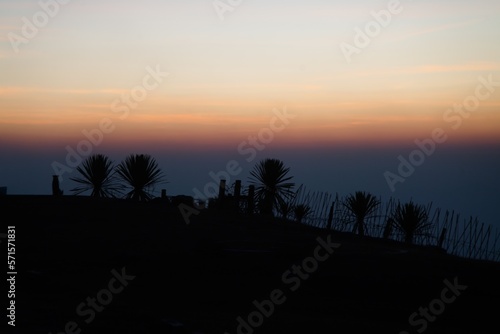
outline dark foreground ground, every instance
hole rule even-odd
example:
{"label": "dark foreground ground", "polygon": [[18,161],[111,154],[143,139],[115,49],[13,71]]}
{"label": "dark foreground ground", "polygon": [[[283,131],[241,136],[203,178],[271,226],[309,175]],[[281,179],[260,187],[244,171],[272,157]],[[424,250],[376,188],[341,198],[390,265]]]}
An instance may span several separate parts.
{"label": "dark foreground ground", "polygon": [[[192,217],[189,225],[185,224],[178,210],[163,203],[130,203],[126,201],[93,201],[89,198],[63,197],[0,196],[1,233],[6,233],[7,225],[16,225],[16,328],[6,326],[7,318],[2,314],[2,333],[230,333],[401,333],[500,333],[500,264],[459,259],[430,249],[409,248],[397,243],[316,229],[280,221],[271,221],[219,212],[204,212]],[[329,254],[316,238],[329,239],[341,245]],[[438,315],[418,315],[419,311],[430,306]],[[306,264],[309,272],[292,273],[293,267]],[[239,326],[238,316],[251,323]],[[5,239],[1,239],[2,252],[7,253]],[[315,255],[323,261],[303,260]],[[454,294],[447,285],[459,285]],[[408,319],[414,312],[413,327]],[[4,296],[2,310],[7,307]]]}

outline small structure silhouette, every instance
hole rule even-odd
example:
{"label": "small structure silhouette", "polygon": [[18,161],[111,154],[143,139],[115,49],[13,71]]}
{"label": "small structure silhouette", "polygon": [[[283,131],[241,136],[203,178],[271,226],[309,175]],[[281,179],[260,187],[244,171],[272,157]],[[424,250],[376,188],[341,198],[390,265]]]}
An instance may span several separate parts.
{"label": "small structure silhouette", "polygon": [[53,175],[52,186],[52,195],[55,196],[61,196],[63,195],[63,191],[60,189],[59,184],[59,176],[57,175]]}

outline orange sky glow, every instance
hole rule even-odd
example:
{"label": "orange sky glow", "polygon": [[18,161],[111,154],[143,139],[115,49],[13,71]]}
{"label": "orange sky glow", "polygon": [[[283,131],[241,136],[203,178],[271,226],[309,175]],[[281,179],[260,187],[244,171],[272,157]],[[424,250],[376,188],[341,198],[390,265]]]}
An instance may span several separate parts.
{"label": "orange sky glow", "polygon": [[[500,142],[500,46],[487,41],[498,40],[497,2],[490,1],[488,10],[459,1],[454,12],[443,11],[443,5],[428,0],[409,5],[366,47],[347,61],[339,46],[344,42],[352,43],[354,28],[363,26],[370,18],[369,14],[376,6],[367,2],[354,5],[337,2],[330,4],[317,0],[309,3],[307,12],[298,4],[283,12],[280,7],[270,4],[259,13],[260,5],[250,6],[221,22],[212,8],[185,4],[170,4],[152,0],[149,7],[120,4],[121,11],[109,15],[110,7],[95,2],[68,4],[30,43],[13,46],[12,33],[22,34],[19,17],[33,12],[37,7],[26,1],[4,3],[1,13],[0,76],[0,139],[8,145],[65,147],[83,139],[82,131],[97,128],[101,119],[111,119],[115,130],[105,135],[103,146],[124,147],[134,144],[216,148],[234,147],[269,125],[273,109],[285,108],[297,117],[273,138],[273,145],[291,147],[358,145],[411,145],[415,139],[427,137],[436,126],[445,129],[453,143]],[[464,117],[458,129],[451,129],[453,122],[444,120],[447,109],[473,95],[481,77],[489,77],[497,84],[470,117]],[[122,97],[148,85],[147,95],[127,107]],[[91,25],[81,19],[81,12],[93,20]],[[258,16],[259,26],[253,23]]]}

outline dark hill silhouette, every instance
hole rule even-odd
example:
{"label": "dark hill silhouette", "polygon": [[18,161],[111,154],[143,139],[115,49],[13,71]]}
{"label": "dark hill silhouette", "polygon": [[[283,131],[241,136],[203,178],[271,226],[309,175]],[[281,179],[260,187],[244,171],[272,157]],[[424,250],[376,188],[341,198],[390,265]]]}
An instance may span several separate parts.
{"label": "dark hill silhouette", "polygon": [[[2,227],[15,224],[17,229],[18,287],[18,329],[25,333],[60,333],[69,321],[74,321],[84,333],[237,333],[238,317],[246,317],[257,308],[251,302],[269,299],[271,291],[280,289],[285,292],[286,302],[276,306],[273,313],[253,333],[397,333],[412,329],[408,322],[409,316],[440,296],[445,280],[453,281],[455,277],[468,288],[434,321],[429,323],[425,333],[496,333],[500,295],[500,264],[492,262],[468,260],[449,255],[432,248],[320,229],[276,218],[244,215],[215,209],[203,210],[191,216],[190,224],[186,224],[178,208],[162,200],[146,202],[118,199],[71,196],[5,196],[0,199],[0,209],[4,217],[16,217],[9,221],[3,220]],[[110,281],[112,270],[122,269],[136,278],[87,324],[76,312],[76,307],[90,297],[95,297]],[[315,253],[319,237],[326,241],[329,237],[341,246],[292,292],[283,280],[283,274]]]}

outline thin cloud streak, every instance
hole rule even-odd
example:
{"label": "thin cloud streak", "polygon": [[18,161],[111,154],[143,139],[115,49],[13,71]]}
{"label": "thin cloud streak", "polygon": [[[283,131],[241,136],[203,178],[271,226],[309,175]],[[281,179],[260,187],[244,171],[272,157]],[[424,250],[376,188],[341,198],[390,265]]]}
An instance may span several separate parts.
{"label": "thin cloud streak", "polygon": [[64,95],[68,94],[83,95],[93,95],[98,94],[117,95],[130,92],[130,89],[117,89],[113,88],[107,89],[56,89],[58,88],[51,89],[35,87],[0,87],[0,96],[16,96],[26,94],[59,94]]}
{"label": "thin cloud streak", "polygon": [[411,74],[422,74],[462,72],[478,72],[487,71],[491,72],[500,70],[500,63],[490,62],[470,62],[472,63],[450,65],[440,64],[432,64],[408,67],[397,67],[380,69],[370,70],[360,70],[354,73],[350,73],[349,75],[353,75],[361,77],[374,76],[379,76]]}
{"label": "thin cloud streak", "polygon": [[425,29],[408,33],[388,40],[389,43],[396,43],[410,39],[417,36],[425,35],[434,33],[442,31],[451,30],[468,26],[469,26],[481,21],[476,19],[474,20],[470,20],[462,22],[449,24],[430,27]]}

